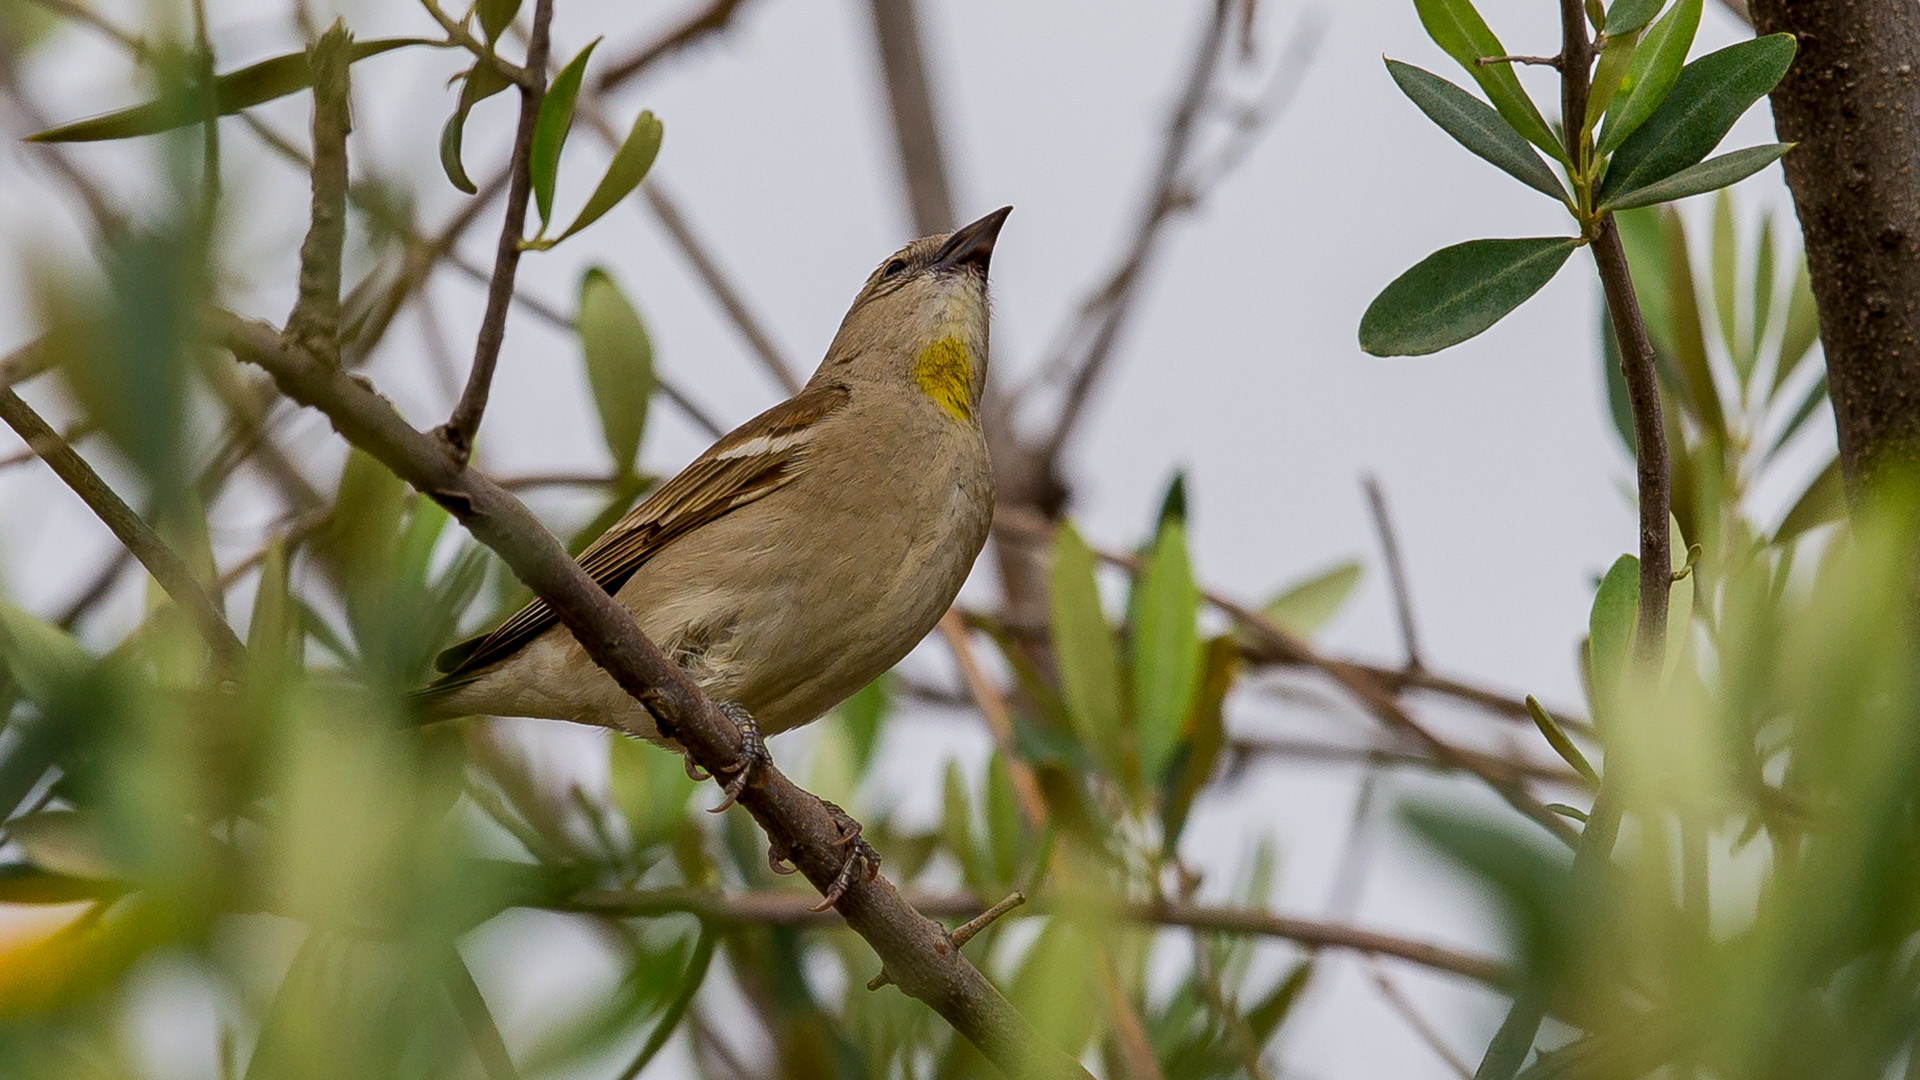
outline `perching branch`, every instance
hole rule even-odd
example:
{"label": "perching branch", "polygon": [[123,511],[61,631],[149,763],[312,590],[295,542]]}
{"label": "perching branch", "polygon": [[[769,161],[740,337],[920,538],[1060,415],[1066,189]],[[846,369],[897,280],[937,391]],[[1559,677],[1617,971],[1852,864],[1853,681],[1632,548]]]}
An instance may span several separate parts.
{"label": "perching branch", "polygon": [[135,513],[63,439],[11,389],[0,390],[0,418],[70,487],[186,613],[224,666],[242,661],[245,647],[184,561],[163,542],[148,523]]}
{"label": "perching branch", "polygon": [[467,384],[448,421],[436,433],[455,460],[463,465],[468,458],[487,404],[494,372],[504,340],[507,314],[513,298],[515,276],[522,249],[531,185],[529,162],[536,120],[546,89],[553,0],[536,0],[525,66],[529,78],[519,84],[521,103],[508,174],[507,200],[487,300]]}
{"label": "perching branch", "polygon": [[312,191],[310,226],[301,249],[298,299],[287,320],[287,331],[310,350],[334,363],[339,363],[341,267],[340,252],[344,243],[348,181],[346,140],[351,128],[350,85],[351,37],[343,21],[338,21],[309,48],[308,57],[314,80]]}

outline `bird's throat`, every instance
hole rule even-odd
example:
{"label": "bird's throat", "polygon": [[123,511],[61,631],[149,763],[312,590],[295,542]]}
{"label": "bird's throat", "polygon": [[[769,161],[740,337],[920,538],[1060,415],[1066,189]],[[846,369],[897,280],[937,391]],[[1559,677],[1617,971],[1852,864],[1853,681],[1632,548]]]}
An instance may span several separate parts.
{"label": "bird's throat", "polygon": [[961,421],[971,421],[973,414],[971,394],[972,380],[972,365],[965,345],[955,337],[941,337],[925,347],[916,358],[913,370],[914,382],[919,389],[951,416]]}

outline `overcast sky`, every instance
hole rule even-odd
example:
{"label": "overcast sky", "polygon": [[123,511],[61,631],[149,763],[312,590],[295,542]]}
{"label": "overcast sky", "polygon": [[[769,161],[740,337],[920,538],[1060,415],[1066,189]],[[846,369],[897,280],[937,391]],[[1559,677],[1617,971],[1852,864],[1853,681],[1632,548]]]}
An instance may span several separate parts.
{"label": "overcast sky", "polygon": [[[1380,476],[1400,530],[1428,664],[1508,690],[1577,701],[1573,659],[1596,573],[1635,544],[1627,459],[1608,423],[1596,351],[1597,287],[1583,252],[1537,297],[1488,334],[1438,356],[1385,361],[1361,355],[1354,337],[1361,312],[1381,286],[1433,249],[1468,238],[1567,232],[1564,212],[1453,145],[1398,93],[1379,61],[1390,54],[1465,82],[1402,0],[1261,3],[1257,42],[1270,62],[1305,16],[1325,31],[1292,104],[1198,214],[1175,226],[1090,421],[1069,451],[1077,520],[1097,544],[1136,543],[1173,471],[1189,472],[1196,567],[1207,582],[1251,600],[1340,558],[1362,557],[1369,576],[1326,640],[1336,649],[1395,661],[1399,645],[1358,478]],[[1092,0],[921,0],[932,73],[962,218],[1014,205],[994,259],[996,381],[1024,375],[1126,240],[1207,4]],[[863,1],[754,0],[726,33],[613,99],[617,124],[651,107],[668,131],[655,176],[675,194],[785,354],[810,371],[866,273],[910,234]],[[567,310],[584,267],[608,267],[647,317],[661,369],[730,427],[779,395],[645,212],[629,209],[521,267],[526,289]],[[1323,767],[1269,771],[1200,809],[1190,853],[1204,865],[1231,866],[1252,836],[1268,831],[1282,843],[1281,908],[1319,915],[1346,833],[1358,778]],[[604,466],[573,342],[521,317],[508,335],[482,453],[496,473]],[[462,199],[440,176],[434,150],[457,57],[408,50],[356,66],[356,162],[418,189],[423,222],[440,222]],[[287,310],[305,207],[304,181],[229,121],[221,129],[238,154],[229,169],[229,303],[277,319]],[[15,599],[43,611],[61,605],[110,548],[105,532],[41,469],[0,472],[0,556]],[[1445,1077],[1445,1068],[1388,1014],[1352,964],[1340,965],[1281,1044],[1290,1075]],[[1358,906],[1361,921],[1456,944],[1498,947],[1447,874],[1388,832]],[[57,121],[134,101],[127,63],[98,39],[72,30],[37,55],[27,75]],[[0,146],[0,223],[10,252],[69,249],[85,231],[25,146]],[[566,56],[600,33],[610,55],[669,23],[689,4],[558,1],[555,53]],[[412,319],[391,333],[371,374],[419,426],[437,423],[449,403]],[[208,3],[223,69],[297,46],[274,1]],[[1455,983],[1410,973],[1407,983],[1462,1054],[1475,1061],[1503,1003]],[[950,750],[977,763],[984,741],[949,722],[928,721],[893,750],[899,780],[869,802],[909,801]],[[526,936],[564,932],[532,921],[483,943],[507,1021],[531,1023],[544,1006],[542,978],[507,979]],[[1548,0],[1483,0],[1482,10],[1513,52],[1555,52],[1558,16]],[[361,38],[434,32],[412,3],[314,3],[324,22],[338,8]],[[1356,716],[1295,715],[1249,694],[1232,721],[1356,740],[1368,731]],[[74,155],[121,198],[137,202],[150,147],[80,147]],[[644,450],[648,467],[672,472],[707,438],[661,404]],[[469,171],[482,176],[501,155],[512,113],[504,95],[479,110],[466,138]],[[462,355],[481,307],[478,287],[443,273],[434,294]],[[18,258],[0,267],[0,348],[23,341],[31,327]],[[578,205],[605,152],[577,133],[561,178],[561,206]],[[269,506],[245,488],[221,510],[238,553]],[[1776,167],[1737,190],[1749,226],[1763,207],[1787,208]],[[1743,29],[1710,3],[1695,52],[1736,41]],[[338,450],[309,417],[294,425],[319,474]],[[300,133],[308,106],[297,96],[259,111],[284,133]],[[1729,147],[1772,139],[1764,103],[1735,129]],[[584,504],[546,497],[536,507],[571,526]],[[140,598],[129,588],[97,633],[134,616]],[[580,738],[545,726],[524,737],[559,748]],[[478,261],[490,254],[491,222],[466,245]],[[801,754],[805,735],[774,742],[775,755]],[[99,4],[137,26],[139,4]],[[1558,101],[1551,84],[1527,73],[1542,103]],[[1266,65],[1233,84],[1257,91]]]}

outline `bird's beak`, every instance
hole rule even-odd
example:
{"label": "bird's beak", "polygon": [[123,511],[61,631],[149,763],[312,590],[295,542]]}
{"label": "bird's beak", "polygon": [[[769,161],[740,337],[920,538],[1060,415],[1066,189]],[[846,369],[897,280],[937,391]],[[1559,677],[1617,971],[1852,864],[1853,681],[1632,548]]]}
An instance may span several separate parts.
{"label": "bird's beak", "polygon": [[984,275],[987,271],[997,236],[1012,207],[1006,206],[992,212],[978,220],[953,232],[936,255],[933,266],[940,269],[967,267],[974,268]]}

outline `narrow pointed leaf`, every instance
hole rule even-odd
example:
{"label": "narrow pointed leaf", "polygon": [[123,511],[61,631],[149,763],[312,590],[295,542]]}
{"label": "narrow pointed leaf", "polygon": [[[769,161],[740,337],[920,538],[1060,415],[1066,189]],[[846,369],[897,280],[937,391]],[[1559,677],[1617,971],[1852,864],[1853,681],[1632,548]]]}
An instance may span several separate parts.
{"label": "narrow pointed leaf", "polygon": [[521,6],[523,0],[477,0],[476,12],[487,41],[491,43],[496,41],[507,27],[511,25]]}
{"label": "narrow pointed leaf", "polygon": [[[204,121],[204,94],[186,90],[151,102],[49,129],[26,137],[29,142],[76,142],[113,140],[153,134]],[[311,87],[313,76],[304,51],[274,57],[216,77],[212,98],[217,115],[225,116]],[[445,42],[421,38],[394,38],[354,42],[349,49],[352,60],[356,61],[410,45],[445,47]]]}
{"label": "narrow pointed leaf", "polygon": [[1781,430],[1769,451],[1769,456],[1777,454],[1794,436],[1816,412],[1820,406],[1828,401],[1830,391],[1827,376],[1823,373],[1810,388]]}
{"label": "narrow pointed leaf", "polygon": [[1631,662],[1633,632],[1637,613],[1639,560],[1632,555],[1622,555],[1614,563],[1601,582],[1590,611],[1589,648],[1591,679],[1598,714],[1610,717]]}
{"label": "narrow pointed leaf", "polygon": [[1564,202],[1568,199],[1565,190],[1550,168],[1495,110],[1452,82],[1414,66],[1390,59],[1385,62],[1395,83],[1428,117],[1463,146],[1525,184]]}
{"label": "narrow pointed leaf", "polygon": [[1737,236],[1730,195],[1723,189],[1718,192],[1715,200],[1710,237],[1710,278],[1715,310],[1723,346],[1730,357],[1738,354],[1740,348],[1735,289],[1736,282]]}
{"label": "narrow pointed leaf", "polygon": [[1601,208],[1608,211],[1637,208],[1679,199],[1727,187],[1761,170],[1783,156],[1795,144],[1778,143],[1748,148],[1705,160],[1663,179],[1634,190],[1624,191],[1612,197]]}
{"label": "narrow pointed leaf", "polygon": [[1769,330],[1774,297],[1777,287],[1775,264],[1776,248],[1772,223],[1773,219],[1770,214],[1763,218],[1760,233],[1757,241],[1752,286],[1751,330],[1746,367],[1749,373],[1757,359],[1757,353]]}
{"label": "narrow pointed leaf", "polygon": [[1132,629],[1133,702],[1142,775],[1155,782],[1162,774],[1198,688],[1202,648],[1197,622],[1200,596],[1190,566],[1183,524],[1176,520],[1163,524],[1145,569],[1138,580],[1135,623]]}
{"label": "narrow pointed leaf", "polygon": [[663,127],[650,111],[642,111],[616,153],[599,183],[579,213],[557,240],[563,240],[592,224],[632,192],[646,176],[658,153],[663,135]]}
{"label": "narrow pointed leaf", "polygon": [[509,81],[489,64],[477,63],[462,78],[462,93],[456,109],[443,127],[439,148],[440,158],[444,173],[455,188],[469,195],[477,193],[477,189],[464,169],[462,154],[464,126],[473,107],[480,102],[508,88]]}
{"label": "narrow pointed leaf", "polygon": [[1746,41],[1706,55],[1683,68],[1667,96],[1639,129],[1625,139],[1614,153],[1598,199],[1601,203],[1668,177],[1704,159],[1747,108],[1779,82],[1791,63],[1797,46],[1791,35],[1781,33]]}
{"label": "narrow pointed leaf", "polygon": [[1799,261],[1791,288],[1782,339],[1771,392],[1776,395],[1820,339],[1818,312],[1811,290],[1808,268],[1804,256]]}
{"label": "narrow pointed leaf", "polygon": [[1600,779],[1597,772],[1577,746],[1566,734],[1556,721],[1533,696],[1529,695],[1524,699],[1528,713],[1549,744],[1564,761],[1589,782],[1597,785]]}
{"label": "narrow pointed leaf", "polygon": [[1617,36],[1609,35],[1594,69],[1584,122],[1589,132],[1597,125],[1623,85],[1640,37],[1640,31],[1636,29]]}
{"label": "narrow pointed leaf", "polygon": [[1605,19],[1605,28],[1610,40],[1617,36],[1641,29],[1658,13],[1667,0],[1615,0],[1607,9]]}
{"label": "narrow pointed leaf", "polygon": [[1389,284],[1368,308],[1361,321],[1359,334],[1362,350],[1377,356],[1425,355],[1469,339],[1486,330],[1549,282],[1580,242],[1570,237],[1474,240],[1437,251]]}
{"label": "narrow pointed leaf", "polygon": [[1497,111],[1519,135],[1564,163],[1567,153],[1530,98],[1526,95],[1510,63],[1476,64],[1476,59],[1508,55],[1505,49],[1468,0],[1415,0],[1416,10],[1430,37],[1474,78]]}
{"label": "narrow pointed leaf", "polygon": [[1049,590],[1052,641],[1067,711],[1084,749],[1106,768],[1110,776],[1118,778],[1123,721],[1123,709],[1118,648],[1100,603],[1091,551],[1072,525],[1062,525],[1055,535]]}
{"label": "narrow pointed leaf", "polygon": [[1347,560],[1289,586],[1263,606],[1262,611],[1269,619],[1300,637],[1310,637],[1329,621],[1344,605],[1362,577],[1362,567],[1358,561]]}
{"label": "narrow pointed leaf", "polygon": [[1682,68],[1698,27],[1703,0],[1679,0],[1671,10],[1643,32],[1629,64],[1626,77],[1609,106],[1597,151],[1602,156],[1612,153],[1623,141],[1643,124],[1667,96]]}
{"label": "narrow pointed leaf", "polygon": [[555,77],[540,105],[529,151],[529,170],[536,205],[544,228],[550,219],[560,157],[574,118],[576,97],[590,56],[600,39],[596,38],[569,62]]}
{"label": "narrow pointed leaf", "polygon": [[1661,221],[1666,242],[1667,260],[1670,267],[1667,306],[1671,321],[1673,360],[1693,416],[1717,439],[1724,439],[1726,432],[1725,412],[1708,362],[1698,293],[1684,228],[1677,213],[1669,208],[1661,211]]}
{"label": "narrow pointed leaf", "polygon": [[1817,476],[1785,516],[1774,537],[1774,544],[1784,544],[1819,526],[1840,519],[1845,513],[1844,483],[1837,456]]}
{"label": "narrow pointed leaf", "polygon": [[605,271],[595,266],[584,274],[580,288],[577,324],[589,384],[601,422],[603,437],[619,473],[628,474],[634,470],[655,380],[650,338],[638,313]]}
{"label": "narrow pointed leaf", "polygon": [[0,662],[6,674],[28,700],[45,706],[61,687],[82,676],[93,664],[93,659],[76,639],[58,627],[0,599]]}

